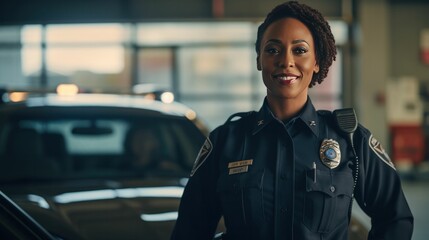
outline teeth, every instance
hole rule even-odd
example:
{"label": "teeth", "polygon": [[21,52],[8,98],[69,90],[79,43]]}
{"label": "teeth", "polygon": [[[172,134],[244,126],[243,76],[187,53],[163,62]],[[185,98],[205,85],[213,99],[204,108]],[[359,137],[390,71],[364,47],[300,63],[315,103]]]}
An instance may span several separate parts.
{"label": "teeth", "polygon": [[280,76],[279,79],[285,81],[291,81],[297,78],[298,77],[292,76]]}

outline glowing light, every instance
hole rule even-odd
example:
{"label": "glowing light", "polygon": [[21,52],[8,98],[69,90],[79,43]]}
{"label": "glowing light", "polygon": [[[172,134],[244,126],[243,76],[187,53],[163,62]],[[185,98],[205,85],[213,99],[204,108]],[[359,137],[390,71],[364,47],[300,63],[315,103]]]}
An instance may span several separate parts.
{"label": "glowing light", "polygon": [[170,186],[165,187],[158,187],[138,188],[134,188],[111,190],[112,189],[98,190],[65,193],[55,196],[54,200],[59,203],[66,203],[86,201],[91,201],[111,199],[120,198],[130,198],[147,197],[156,198],[160,197],[167,198],[181,198],[184,188],[182,187]]}
{"label": "glowing light", "polygon": [[37,195],[31,194],[30,194],[27,196],[29,201],[35,202],[38,206],[45,209],[49,209],[50,208],[48,202],[42,197]]}
{"label": "glowing light", "polygon": [[155,94],[151,93],[144,95],[144,99],[149,100],[155,100],[156,97]]}
{"label": "glowing light", "polygon": [[190,110],[186,112],[185,115],[189,120],[195,120],[197,116],[197,115],[195,111]]}
{"label": "glowing light", "polygon": [[175,198],[179,198],[182,196],[184,188],[182,187],[169,186],[167,187],[157,187],[137,188],[135,189],[138,196],[141,197],[162,197]]}
{"label": "glowing light", "polygon": [[177,220],[178,214],[178,212],[164,212],[166,213],[148,214],[143,214],[141,215],[141,219],[144,221],[152,222],[165,221],[173,221]]}
{"label": "glowing light", "polygon": [[58,195],[54,197],[54,200],[59,203],[69,203],[73,202],[90,201],[99,200],[112,199],[116,197],[117,196],[114,190],[95,190],[93,191],[77,192],[65,193]]}
{"label": "glowing light", "polygon": [[17,102],[24,101],[27,97],[28,93],[26,92],[13,92],[9,94],[9,100],[12,102]]}
{"label": "glowing light", "polygon": [[73,96],[77,94],[79,90],[78,87],[74,84],[61,84],[57,86],[56,91],[59,96]]}
{"label": "glowing light", "polygon": [[163,93],[162,93],[160,98],[162,102],[167,103],[172,103],[174,100],[174,94],[170,92],[165,92]]}

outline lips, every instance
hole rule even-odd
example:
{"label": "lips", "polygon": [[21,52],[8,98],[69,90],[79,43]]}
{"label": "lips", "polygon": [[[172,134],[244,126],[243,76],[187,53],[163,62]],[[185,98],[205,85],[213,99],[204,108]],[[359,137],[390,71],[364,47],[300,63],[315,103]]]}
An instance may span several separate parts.
{"label": "lips", "polygon": [[277,80],[280,84],[285,85],[289,85],[294,83],[298,80],[299,76],[291,74],[275,74],[277,75],[273,75],[273,78]]}

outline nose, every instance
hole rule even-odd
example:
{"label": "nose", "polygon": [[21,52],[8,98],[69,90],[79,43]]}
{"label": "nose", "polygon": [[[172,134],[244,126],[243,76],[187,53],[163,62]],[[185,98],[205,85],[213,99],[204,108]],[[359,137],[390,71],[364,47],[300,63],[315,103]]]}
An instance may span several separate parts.
{"label": "nose", "polygon": [[286,68],[295,66],[294,65],[294,61],[293,54],[286,51],[282,54],[281,55],[279,61],[279,67]]}

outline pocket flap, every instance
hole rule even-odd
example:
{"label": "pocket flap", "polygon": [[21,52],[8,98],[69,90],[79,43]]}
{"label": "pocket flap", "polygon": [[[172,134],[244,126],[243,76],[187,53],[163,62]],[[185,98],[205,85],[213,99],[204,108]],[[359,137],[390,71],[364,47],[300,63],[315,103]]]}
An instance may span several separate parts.
{"label": "pocket flap", "polygon": [[352,195],[354,181],[353,177],[351,173],[336,172],[330,173],[331,172],[317,170],[315,177],[313,170],[308,170],[306,176],[306,191],[309,192],[314,191],[318,191],[333,197],[344,195],[351,197]]}

